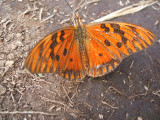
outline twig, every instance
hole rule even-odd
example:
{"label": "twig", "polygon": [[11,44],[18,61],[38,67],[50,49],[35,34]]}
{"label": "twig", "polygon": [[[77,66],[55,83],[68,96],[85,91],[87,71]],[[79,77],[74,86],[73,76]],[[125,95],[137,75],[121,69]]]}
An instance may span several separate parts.
{"label": "twig", "polygon": [[7,21],[8,19],[9,18],[4,18],[4,19],[0,21],[0,25],[1,24]]}
{"label": "twig", "polygon": [[132,62],[130,66],[130,68],[132,68],[134,63],[134,60],[132,60]]}
{"label": "twig", "polygon": [[132,99],[139,96],[146,96],[147,94],[147,92],[144,93],[131,96],[130,96],[127,98]]}
{"label": "twig", "polygon": [[115,88],[111,86],[110,86],[108,90],[112,89],[121,95],[125,96],[125,94],[124,94]]}
{"label": "twig", "polygon": [[37,8],[32,8],[28,5],[27,7],[29,7],[22,13],[21,14],[19,17],[23,16],[30,12],[31,12],[39,9]]}
{"label": "twig", "polygon": [[71,18],[68,18],[63,20],[59,23],[62,24],[63,24],[71,20]]}
{"label": "twig", "polygon": [[135,13],[140,11],[147,7],[152,5],[158,2],[159,1],[148,0],[146,1],[140,1],[140,2],[129,6],[116,11],[109,14],[103,17],[93,21],[90,23],[97,22],[101,22],[112,19],[117,17],[122,16],[129,14]]}
{"label": "twig", "polygon": [[101,103],[108,106],[114,109],[120,109],[117,107],[115,107],[111,105],[104,101],[100,101],[103,102]]}
{"label": "twig", "polygon": [[2,72],[2,77],[4,77],[4,76],[10,67],[5,67],[5,69],[3,73]]}
{"label": "twig", "polygon": [[11,111],[13,112],[5,111],[0,111],[0,114],[4,115],[5,114],[38,114],[45,115],[54,116],[59,114],[53,114],[44,112],[36,111]]}
{"label": "twig", "polygon": [[87,1],[86,4],[87,5],[94,3],[100,2],[102,0],[89,0],[91,1]]}
{"label": "twig", "polygon": [[55,14],[51,15],[40,22],[41,23],[45,22],[46,21],[55,16]]}
{"label": "twig", "polygon": [[149,58],[152,64],[153,66],[154,64],[154,63],[151,56],[146,52],[146,51],[145,49],[145,53]]}
{"label": "twig", "polygon": [[39,17],[39,21],[43,20],[42,19],[42,16],[43,8],[40,9]]}
{"label": "twig", "polygon": [[49,90],[49,89],[45,89],[50,93],[56,95],[56,93],[52,91]]}

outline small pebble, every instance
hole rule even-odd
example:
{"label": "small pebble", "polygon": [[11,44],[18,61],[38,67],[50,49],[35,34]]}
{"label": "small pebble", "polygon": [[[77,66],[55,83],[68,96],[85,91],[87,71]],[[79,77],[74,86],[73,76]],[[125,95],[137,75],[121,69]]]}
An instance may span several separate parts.
{"label": "small pebble", "polygon": [[7,56],[7,59],[14,59],[15,55],[13,53],[9,53]]}
{"label": "small pebble", "polygon": [[4,59],[5,56],[2,52],[0,55],[0,59]]}
{"label": "small pebble", "polygon": [[99,119],[103,119],[103,114],[99,114]]}
{"label": "small pebble", "polygon": [[137,120],[143,120],[142,117],[138,117]]}
{"label": "small pebble", "polygon": [[23,44],[21,41],[17,41],[16,40],[15,45],[20,46],[24,45]]}
{"label": "small pebble", "polygon": [[6,88],[4,86],[0,85],[0,95],[2,95],[6,92]]}
{"label": "small pebble", "polygon": [[14,62],[15,61],[6,61],[5,64],[6,67],[12,67],[12,66]]}
{"label": "small pebble", "polygon": [[0,60],[0,67],[4,67],[5,61],[6,60]]}
{"label": "small pebble", "polygon": [[18,46],[14,44],[10,44],[9,46],[8,44],[8,48],[12,50],[15,50],[17,47]]}
{"label": "small pebble", "polygon": [[17,37],[21,37],[23,35],[21,33],[17,33],[16,35]]}

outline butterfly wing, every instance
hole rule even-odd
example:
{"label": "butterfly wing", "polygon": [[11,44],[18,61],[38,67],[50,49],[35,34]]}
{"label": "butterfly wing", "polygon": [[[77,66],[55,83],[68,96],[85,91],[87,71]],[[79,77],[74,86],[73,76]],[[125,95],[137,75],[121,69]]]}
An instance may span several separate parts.
{"label": "butterfly wing", "polygon": [[97,23],[85,25],[88,32],[88,39],[86,43],[87,52],[89,61],[89,76],[95,76],[93,77],[101,76],[115,69],[124,58],[129,55],[133,53],[148,47],[149,46],[154,42],[154,38],[153,40],[154,35],[149,31],[141,27],[131,24],[119,22],[108,22],[110,23],[105,23],[97,24]]}
{"label": "butterfly wing", "polygon": [[25,62],[25,65],[27,69],[33,73],[45,73],[43,72],[57,73],[64,77],[68,79],[81,79],[84,77],[85,77],[84,71],[80,56],[79,47],[75,42],[74,37],[74,27],[66,27],[68,28],[61,29],[54,32],[50,34],[43,39],[32,49],[27,58]]}

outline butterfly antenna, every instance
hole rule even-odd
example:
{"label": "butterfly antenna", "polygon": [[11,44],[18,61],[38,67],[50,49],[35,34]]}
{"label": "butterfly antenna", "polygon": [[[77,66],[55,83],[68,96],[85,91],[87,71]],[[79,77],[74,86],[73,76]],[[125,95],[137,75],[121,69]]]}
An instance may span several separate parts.
{"label": "butterfly antenna", "polygon": [[74,16],[76,16],[76,13],[75,12],[67,1],[68,0],[65,0],[69,7],[72,11]]}

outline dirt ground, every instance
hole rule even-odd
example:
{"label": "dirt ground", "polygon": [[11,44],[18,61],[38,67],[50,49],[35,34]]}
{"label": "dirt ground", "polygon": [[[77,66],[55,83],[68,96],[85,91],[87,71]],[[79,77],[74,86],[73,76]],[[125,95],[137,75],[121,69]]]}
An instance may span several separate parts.
{"label": "dirt ground", "polygon": [[[102,77],[96,78],[86,77],[83,83],[76,83],[72,81],[65,80],[56,74],[30,74],[24,67],[24,62],[29,52],[38,41],[51,32],[57,29],[71,24],[70,17],[72,14],[70,9],[64,0],[0,0],[0,120],[73,120],[77,119],[84,120],[145,120],[160,120],[160,44],[157,42],[147,49],[134,54],[123,60],[119,67],[109,74],[105,75]],[[124,16],[113,19],[113,21],[121,21],[136,24],[144,27],[153,32],[156,36],[155,40],[160,40],[160,4],[156,4],[134,14]],[[121,8],[139,2],[139,0],[120,0],[97,0],[97,2],[88,4],[78,10],[78,12],[85,21],[85,23],[89,23],[89,22]],[[84,0],[75,0],[77,1],[68,0],[70,4],[72,4],[74,8],[80,6],[79,3]]]}

